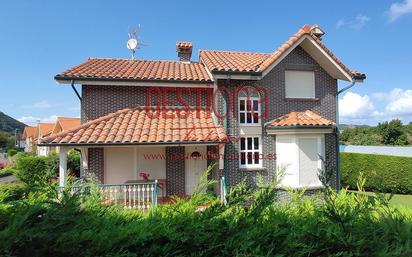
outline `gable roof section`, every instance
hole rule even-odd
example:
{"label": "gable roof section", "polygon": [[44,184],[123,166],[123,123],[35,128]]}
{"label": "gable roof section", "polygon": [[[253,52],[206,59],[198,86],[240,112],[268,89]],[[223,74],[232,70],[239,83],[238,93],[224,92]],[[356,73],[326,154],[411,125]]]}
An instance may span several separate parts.
{"label": "gable roof section", "polygon": [[271,121],[267,122],[265,125],[267,127],[280,128],[284,128],[309,127],[330,127],[335,126],[334,122],[321,116],[321,115],[309,110],[302,112],[293,112],[289,113]]}
{"label": "gable roof section", "polygon": [[144,107],[128,108],[104,116],[88,122],[70,130],[53,135],[43,139],[41,144],[48,145],[79,145],[144,144],[154,144],[158,143],[169,144],[194,143],[212,143],[225,142],[227,138],[222,126],[214,124],[211,113],[205,110],[195,110],[191,112],[186,112],[181,109],[175,108],[169,108],[163,111],[148,110]]}
{"label": "gable roof section", "polygon": [[37,127],[26,126],[24,129],[22,136],[22,139],[30,138],[34,138],[33,139],[37,136]]}
{"label": "gable roof section", "polygon": [[69,130],[78,126],[81,124],[80,118],[61,117],[58,117],[55,125],[53,131],[54,134],[60,132]]}
{"label": "gable roof section", "polygon": [[45,137],[51,134],[53,130],[55,124],[53,123],[38,123],[38,130],[43,138],[44,137]]}
{"label": "gable roof section", "polygon": [[264,53],[243,52],[227,51],[205,50],[199,50],[199,57],[208,69],[213,72],[220,71],[226,71],[251,72],[255,72],[259,70],[259,65],[270,56],[270,54]]}
{"label": "gable roof section", "polygon": [[[211,72],[233,72],[231,71],[247,72],[264,73],[271,69],[272,66],[283,59],[288,53],[296,47],[301,44],[304,49],[311,54],[316,53],[316,55],[312,57],[317,60],[321,66],[325,66],[331,64],[335,65],[339,71],[333,71],[334,75],[340,79],[350,80],[353,75],[364,75],[355,70],[351,70],[340,61],[322,42],[317,36],[313,35],[312,30],[315,26],[305,25],[276,50],[272,53],[235,52],[227,51],[221,51],[201,50],[199,53],[199,58]],[[337,72],[345,73],[345,74],[337,76]]]}
{"label": "gable roof section", "polygon": [[204,66],[197,62],[192,62],[188,63],[176,61],[144,60],[117,59],[105,58],[89,58],[88,60],[78,65],[55,76],[56,81],[85,80],[112,80],[135,81],[163,81],[196,82],[212,82]]}
{"label": "gable roof section", "polygon": [[142,82],[146,81],[208,83],[214,81],[211,74],[234,73],[238,73],[242,75],[252,75],[254,79],[258,79],[264,76],[295,48],[299,45],[308,53],[334,78],[350,81],[357,78],[364,79],[365,75],[350,69],[341,62],[323,43],[319,37],[312,32],[316,29],[321,30],[318,26],[305,25],[276,50],[271,53],[264,53],[208,50],[199,50],[199,62],[162,61],[160,60],[139,60],[104,58],[91,58],[84,62],[55,76],[56,80],[63,83],[69,83],[73,80],[83,83],[85,81],[101,81]]}

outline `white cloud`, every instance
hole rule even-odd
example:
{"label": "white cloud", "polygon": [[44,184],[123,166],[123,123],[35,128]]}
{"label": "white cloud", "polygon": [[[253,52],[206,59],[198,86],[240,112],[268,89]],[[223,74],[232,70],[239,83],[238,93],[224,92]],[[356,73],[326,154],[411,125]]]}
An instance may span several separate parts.
{"label": "white cloud", "polygon": [[412,115],[412,90],[403,90],[399,88],[395,88],[390,92],[389,96],[390,102],[386,105],[385,110],[388,115]]}
{"label": "white cloud", "polygon": [[340,116],[344,118],[353,119],[365,119],[369,118],[373,115],[374,116],[379,115],[374,106],[369,96],[367,95],[362,96],[355,93],[349,92],[344,95],[342,99],[339,100],[339,108]]}
{"label": "white cloud", "polygon": [[52,107],[52,106],[48,101],[44,100],[43,101],[37,102],[30,105],[23,106],[24,108],[31,109],[46,109]]}
{"label": "white cloud", "polygon": [[30,125],[34,125],[37,124],[38,121],[43,122],[54,122],[56,121],[58,116],[56,115],[51,115],[47,117],[43,117],[27,116],[23,116],[17,119],[19,120],[19,121]]}
{"label": "white cloud", "polygon": [[336,28],[347,27],[356,30],[361,30],[371,19],[371,18],[365,15],[358,15],[354,18],[349,20],[342,19],[338,20],[336,24]]}
{"label": "white cloud", "polygon": [[[388,92],[378,92],[372,93],[370,98],[368,95],[360,95],[355,93],[349,92],[342,97],[339,101],[340,116],[343,122],[365,124],[374,124],[380,122],[397,118],[409,123],[412,119],[412,89],[405,89],[395,88]],[[374,102],[379,104],[381,108],[375,108]]]}
{"label": "white cloud", "polygon": [[400,18],[402,16],[409,13],[412,13],[412,0],[405,0],[402,2],[393,3],[390,7],[388,13],[388,17],[390,22],[393,22]]}

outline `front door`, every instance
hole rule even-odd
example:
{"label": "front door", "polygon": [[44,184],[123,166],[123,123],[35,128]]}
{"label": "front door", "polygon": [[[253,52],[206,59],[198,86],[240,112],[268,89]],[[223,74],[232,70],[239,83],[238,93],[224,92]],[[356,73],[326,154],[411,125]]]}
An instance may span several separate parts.
{"label": "front door", "polygon": [[186,146],[185,149],[186,153],[185,154],[186,159],[185,164],[185,191],[186,195],[191,195],[194,191],[197,185],[202,174],[207,168],[207,160],[206,155],[207,153],[206,146]]}

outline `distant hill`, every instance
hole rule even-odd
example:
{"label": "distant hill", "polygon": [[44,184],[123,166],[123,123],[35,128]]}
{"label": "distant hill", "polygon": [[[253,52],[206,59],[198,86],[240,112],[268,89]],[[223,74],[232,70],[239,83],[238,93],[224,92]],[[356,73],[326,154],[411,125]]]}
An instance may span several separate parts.
{"label": "distant hill", "polygon": [[17,128],[19,131],[19,133],[22,133],[26,124],[23,123],[7,115],[2,112],[0,112],[0,131],[3,131],[9,133],[14,133],[15,129]]}
{"label": "distant hill", "polygon": [[368,128],[371,126],[367,125],[361,125],[345,124],[339,124],[339,130],[343,131],[344,130],[353,128],[358,127],[363,127]]}

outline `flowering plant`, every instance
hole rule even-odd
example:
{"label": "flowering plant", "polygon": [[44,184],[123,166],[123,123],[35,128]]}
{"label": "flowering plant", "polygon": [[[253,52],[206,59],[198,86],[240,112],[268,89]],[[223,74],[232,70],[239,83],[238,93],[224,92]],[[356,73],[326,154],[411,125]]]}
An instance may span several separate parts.
{"label": "flowering plant", "polygon": [[147,181],[149,178],[150,174],[148,173],[142,172],[141,171],[139,175],[141,175],[139,176],[143,178],[143,180]]}

